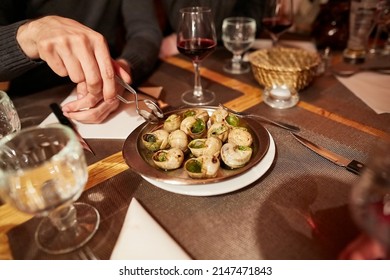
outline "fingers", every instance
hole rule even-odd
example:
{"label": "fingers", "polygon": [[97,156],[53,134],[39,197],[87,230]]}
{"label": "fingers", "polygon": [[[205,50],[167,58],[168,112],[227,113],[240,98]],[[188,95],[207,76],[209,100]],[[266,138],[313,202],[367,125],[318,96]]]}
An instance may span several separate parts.
{"label": "fingers", "polygon": [[379,242],[373,239],[365,234],[361,234],[346,247],[339,255],[339,259],[348,260],[365,260],[384,259],[386,256],[384,248]]}
{"label": "fingers", "polygon": [[64,115],[70,118],[78,121],[82,123],[86,123],[95,124],[101,123],[113,112],[118,108],[119,104],[118,100],[114,102],[109,103],[102,101],[95,106],[88,109],[89,110],[73,111],[65,111],[66,107],[72,107],[76,108],[83,107],[85,103],[80,103],[85,101],[81,99],[80,100],[74,101],[67,104],[63,106]]}
{"label": "fingers", "polygon": [[[22,37],[22,42],[26,42],[22,47],[26,45],[30,46],[25,51],[34,56],[37,51],[39,57],[46,62],[53,71],[60,76],[68,76],[75,84],[85,83],[86,91],[91,94],[97,96],[103,95],[104,100],[109,103],[116,102],[115,81],[115,71],[107,44],[104,37],[100,34],[85,26],[73,20],[55,16],[48,16],[35,21],[29,29],[29,38]],[[27,34],[24,31],[22,35]],[[35,46],[36,51],[32,46]]]}

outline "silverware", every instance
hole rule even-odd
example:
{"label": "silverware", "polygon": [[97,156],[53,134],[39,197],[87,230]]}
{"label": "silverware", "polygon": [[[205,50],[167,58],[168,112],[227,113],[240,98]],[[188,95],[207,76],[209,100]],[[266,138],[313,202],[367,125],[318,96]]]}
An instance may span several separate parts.
{"label": "silverware", "polygon": [[234,115],[241,116],[251,118],[259,119],[259,120],[267,122],[281,128],[294,132],[299,132],[300,130],[301,129],[296,126],[292,125],[282,122],[278,121],[274,121],[265,117],[260,115],[241,112],[236,111],[227,107],[220,103],[219,106],[224,109],[231,113],[236,114]]}
{"label": "silverware", "polygon": [[74,131],[79,141],[85,150],[89,151],[90,152],[94,155],[96,154],[94,152],[87,142],[80,134],[73,123],[65,116],[63,114],[61,107],[57,103],[53,103],[49,105],[52,111],[57,118],[60,123],[69,127]]}
{"label": "silverware", "polygon": [[352,159],[348,159],[344,157],[314,143],[294,133],[291,133],[294,138],[300,143],[303,145],[316,153],[321,156],[337,165],[345,168],[349,171],[355,174],[360,175],[365,165],[362,163],[356,160]]}
{"label": "silverware", "polygon": [[[156,103],[149,99],[144,99],[140,100],[138,99],[138,95],[134,88],[133,88],[117,75],[115,75],[115,78],[118,83],[123,87],[130,92],[134,94],[135,98],[135,101],[130,101],[126,99],[119,95],[117,95],[117,98],[122,102],[126,104],[136,103],[135,104],[136,108],[136,112],[147,121],[153,123],[157,123],[160,119],[164,118],[164,115],[161,109]],[[139,108],[139,102],[141,101],[150,109],[152,113],[149,112],[145,110]]]}

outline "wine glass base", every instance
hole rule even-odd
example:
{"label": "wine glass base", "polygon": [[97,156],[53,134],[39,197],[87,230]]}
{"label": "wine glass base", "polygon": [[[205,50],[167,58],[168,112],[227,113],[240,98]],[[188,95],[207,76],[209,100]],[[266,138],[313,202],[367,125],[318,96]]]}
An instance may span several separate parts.
{"label": "wine glass base", "polygon": [[250,63],[244,61],[238,64],[238,65],[233,63],[230,59],[224,66],[223,69],[225,72],[233,74],[241,74],[248,73],[250,70]]}
{"label": "wine glass base", "polygon": [[198,97],[199,96],[194,95],[194,91],[192,90],[187,91],[182,94],[182,100],[185,104],[197,106],[198,105],[207,105],[212,103],[215,99],[215,93],[209,90],[207,90],[203,89],[202,92],[203,92],[202,96]]}
{"label": "wine glass base", "polygon": [[268,105],[273,108],[281,109],[285,109],[293,107],[299,102],[299,96],[296,90],[285,87],[274,87],[272,88],[266,88],[263,93],[263,101]]}
{"label": "wine glass base", "polygon": [[44,218],[39,225],[35,235],[35,239],[39,248],[45,252],[51,254],[61,254],[68,253],[85,245],[93,236],[97,230],[100,222],[100,216],[97,210],[93,206],[83,203],[74,203],[73,205],[77,212],[77,223],[75,227],[60,232],[52,223],[48,217]]}

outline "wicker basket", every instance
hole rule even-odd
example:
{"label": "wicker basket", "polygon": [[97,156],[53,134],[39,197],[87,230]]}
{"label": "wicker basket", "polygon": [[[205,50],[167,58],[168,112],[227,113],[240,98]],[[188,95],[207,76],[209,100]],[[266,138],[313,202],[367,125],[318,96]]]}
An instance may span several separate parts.
{"label": "wicker basket", "polygon": [[262,85],[266,87],[271,87],[274,85],[285,85],[298,91],[308,86],[315,76],[320,62],[320,58],[318,54],[304,50],[295,48],[278,48],[264,49],[256,51],[250,54],[249,58],[252,68],[253,73],[257,81]]}

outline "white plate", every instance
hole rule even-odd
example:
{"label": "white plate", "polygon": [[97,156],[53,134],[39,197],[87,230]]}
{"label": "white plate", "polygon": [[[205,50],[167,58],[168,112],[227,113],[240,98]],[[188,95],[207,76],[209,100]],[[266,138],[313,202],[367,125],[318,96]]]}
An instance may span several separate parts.
{"label": "white plate", "polygon": [[265,174],[272,164],[275,157],[276,152],[276,148],[275,143],[270,133],[268,131],[270,139],[269,149],[263,159],[256,165],[242,175],[229,179],[219,182],[207,184],[191,185],[181,185],[165,183],[164,182],[155,180],[142,175],[143,178],[150,183],[164,190],[171,192],[185,195],[196,196],[209,196],[218,195],[231,192],[243,188],[252,183],[258,179]]}

